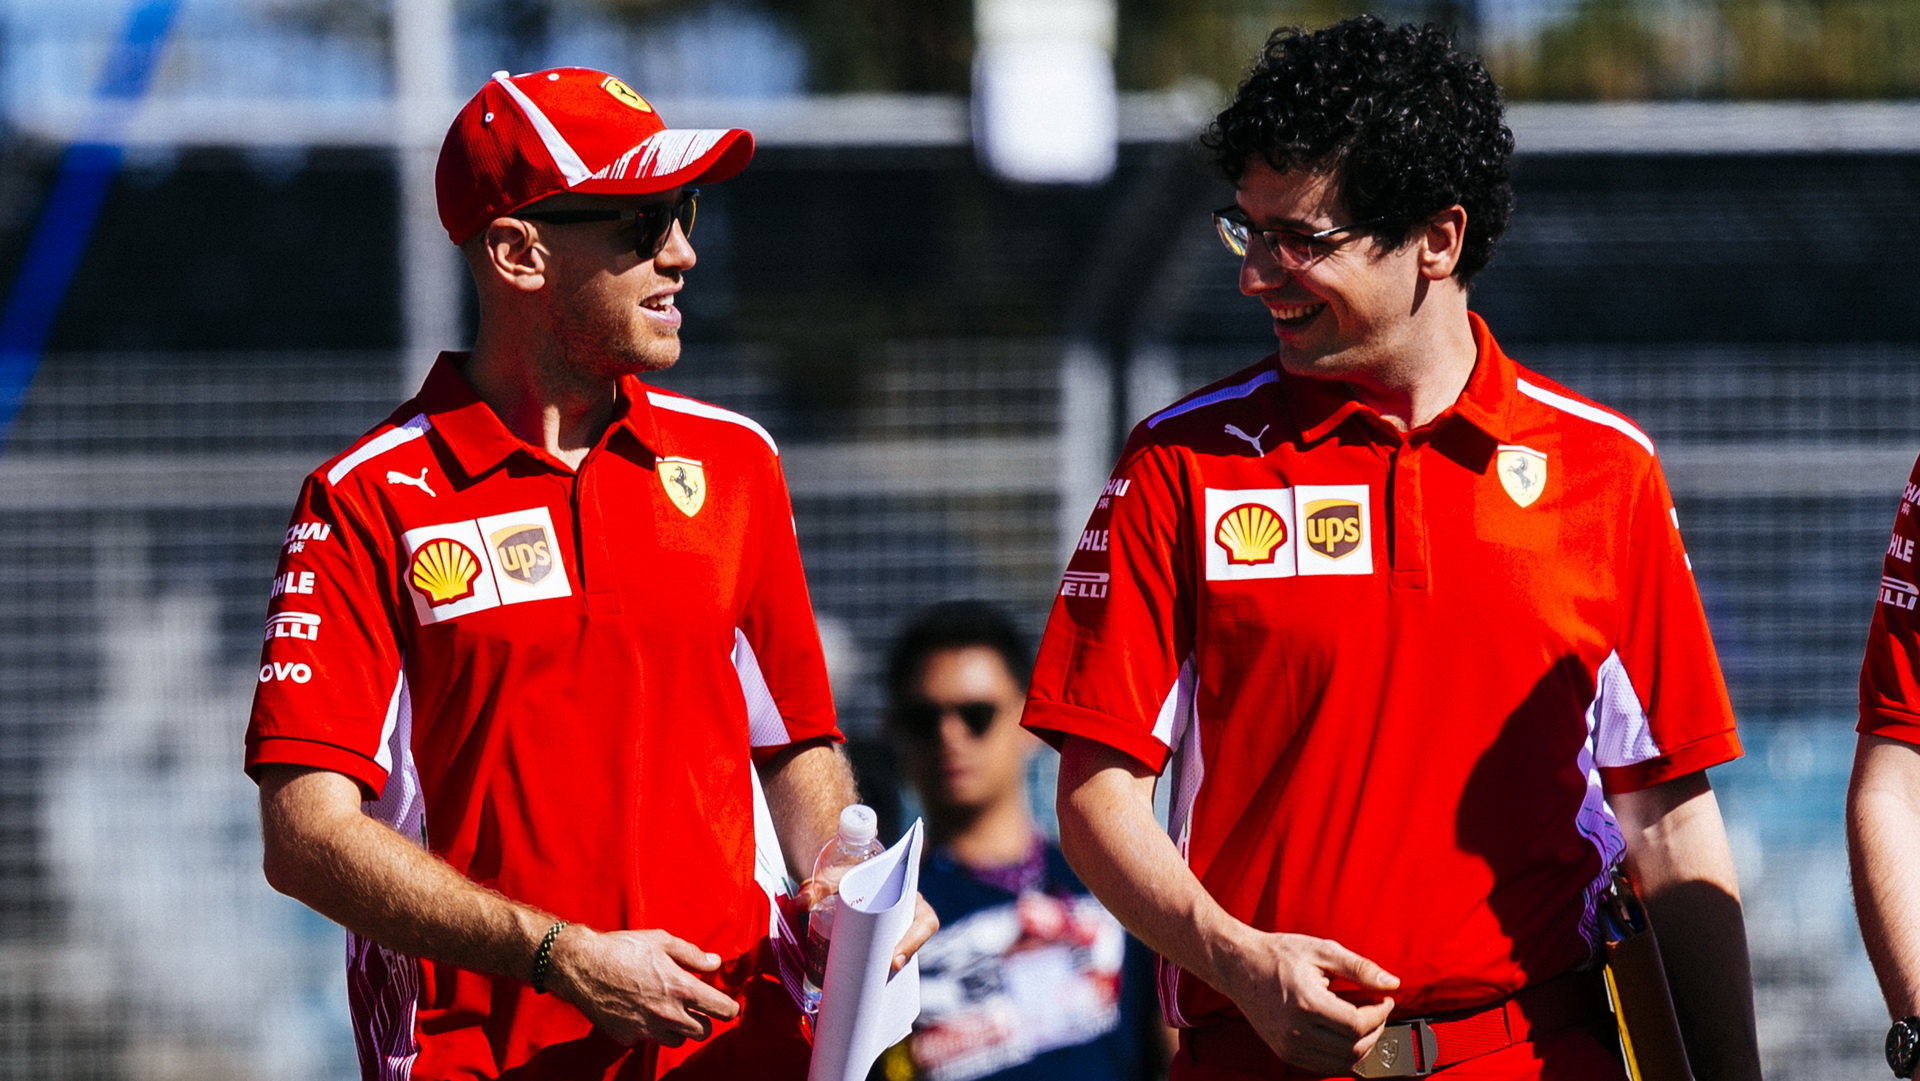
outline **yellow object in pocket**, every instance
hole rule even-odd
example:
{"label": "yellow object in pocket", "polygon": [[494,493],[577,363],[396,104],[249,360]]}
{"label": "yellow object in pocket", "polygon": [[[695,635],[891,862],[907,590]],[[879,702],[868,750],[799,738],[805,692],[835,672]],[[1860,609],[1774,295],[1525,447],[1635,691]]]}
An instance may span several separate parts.
{"label": "yellow object in pocket", "polygon": [[1599,908],[1604,933],[1605,983],[1618,1028],[1625,1063],[1631,1081],[1693,1081],[1694,1077],[1683,1041],[1657,941],[1647,914],[1622,867],[1612,871],[1612,883]]}

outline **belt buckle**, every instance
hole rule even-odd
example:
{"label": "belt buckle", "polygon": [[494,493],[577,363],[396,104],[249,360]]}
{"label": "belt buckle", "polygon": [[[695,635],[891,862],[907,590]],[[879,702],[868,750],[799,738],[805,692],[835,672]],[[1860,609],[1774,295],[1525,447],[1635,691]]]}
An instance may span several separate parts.
{"label": "belt buckle", "polygon": [[1410,1021],[1388,1025],[1372,1049],[1354,1068],[1353,1075],[1365,1078],[1402,1077],[1424,1077],[1434,1072],[1438,1055],[1437,1042],[1433,1029],[1426,1020],[1417,1018]]}

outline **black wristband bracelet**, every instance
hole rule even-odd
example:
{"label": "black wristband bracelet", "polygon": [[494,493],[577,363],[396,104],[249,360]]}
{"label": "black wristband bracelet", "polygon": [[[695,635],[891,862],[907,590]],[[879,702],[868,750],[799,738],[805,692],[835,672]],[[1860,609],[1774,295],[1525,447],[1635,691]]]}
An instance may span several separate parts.
{"label": "black wristband bracelet", "polygon": [[567,921],[561,920],[554,923],[546,932],[537,949],[533,962],[530,982],[533,989],[537,994],[549,993],[545,983],[550,965],[552,946],[561,930],[569,925]]}

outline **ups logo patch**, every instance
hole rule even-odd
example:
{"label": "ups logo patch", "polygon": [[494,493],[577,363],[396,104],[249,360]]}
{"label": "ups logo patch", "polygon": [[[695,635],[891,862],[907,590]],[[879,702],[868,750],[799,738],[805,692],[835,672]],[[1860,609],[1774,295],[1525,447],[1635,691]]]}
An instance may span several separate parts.
{"label": "ups logo patch", "polygon": [[1305,508],[1304,538],[1308,547],[1330,559],[1342,559],[1359,548],[1364,538],[1364,522],[1362,509],[1358,503],[1343,499],[1326,499],[1308,503]]}
{"label": "ups logo patch", "polygon": [[553,564],[551,543],[544,528],[536,524],[523,525],[511,525],[496,531],[489,538],[494,547],[497,558],[496,566],[514,579],[530,585],[539,583],[551,571]]}

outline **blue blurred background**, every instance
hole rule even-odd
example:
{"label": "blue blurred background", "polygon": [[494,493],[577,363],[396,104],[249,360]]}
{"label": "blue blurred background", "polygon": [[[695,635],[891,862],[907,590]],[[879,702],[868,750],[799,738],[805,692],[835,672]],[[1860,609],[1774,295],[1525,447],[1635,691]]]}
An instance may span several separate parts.
{"label": "blue blurred background", "polygon": [[[682,364],[663,382],[758,417],[780,440],[838,692],[868,790],[884,803],[894,782],[876,736],[874,668],[887,634],[919,604],[961,594],[1001,600],[1037,632],[1065,556],[1127,426],[1185,389],[1243,367],[1272,347],[1264,316],[1240,295],[1205,213],[1231,196],[1197,164],[1190,142],[1276,23],[1324,24],[1355,4],[1185,0],[0,0],[0,1078],[339,1080],[354,1076],[336,929],[268,890],[260,877],[253,789],[237,768],[270,571],[298,479],[406,396],[437,349],[466,342],[472,317],[460,268],[432,213],[431,165],[447,120],[491,71],[580,63],[621,73],[677,126],[749,126],[763,148],[752,170],[703,199]],[[1852,923],[1840,821],[1859,653],[1896,497],[1919,442],[1920,278],[1920,4],[1911,0],[1382,0],[1378,14],[1452,24],[1509,87],[1520,154],[1516,224],[1473,298],[1517,359],[1635,416],[1660,444],[1750,751],[1715,774],[1741,864],[1769,1072],[1784,1081],[1876,1076],[1885,1020]]]}

